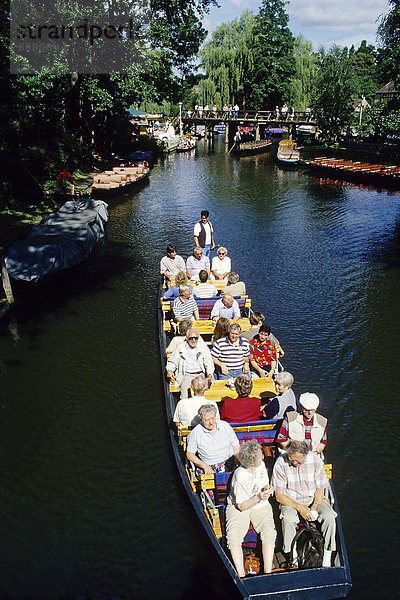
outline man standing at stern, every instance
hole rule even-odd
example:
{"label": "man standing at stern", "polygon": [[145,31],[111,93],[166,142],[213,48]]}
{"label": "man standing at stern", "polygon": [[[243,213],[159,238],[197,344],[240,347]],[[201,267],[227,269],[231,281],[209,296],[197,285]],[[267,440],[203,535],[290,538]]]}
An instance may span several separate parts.
{"label": "man standing at stern", "polygon": [[208,257],[211,249],[215,249],[215,244],[213,236],[213,229],[212,224],[209,220],[209,213],[206,209],[201,212],[201,221],[194,225],[194,240],[195,244],[203,249],[203,255]]}

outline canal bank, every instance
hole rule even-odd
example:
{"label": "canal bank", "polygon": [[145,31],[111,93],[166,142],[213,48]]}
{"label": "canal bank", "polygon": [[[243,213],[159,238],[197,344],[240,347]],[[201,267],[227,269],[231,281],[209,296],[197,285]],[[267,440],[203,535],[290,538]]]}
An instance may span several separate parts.
{"label": "canal bank", "polygon": [[53,282],[20,291],[14,317],[18,340],[1,328],[1,454],[3,469],[3,536],[2,598],[27,599],[184,598],[233,598],[205,541],[199,533],[174,471],[164,417],[155,307],[159,260],[168,243],[175,243],[184,257],[192,253],[192,227],[203,207],[209,209],[217,243],[227,246],[233,265],[250,289],[254,309],[263,311],[286,351],[284,366],[295,375],[295,394],[314,391],[321,397],[321,413],[329,419],[327,457],[332,463],[354,583],[351,600],[373,600],[380,595],[394,595],[398,581],[387,548],[396,548],[397,541],[388,507],[397,488],[395,452],[390,443],[387,452],[370,451],[378,432],[387,427],[387,414],[396,422],[399,410],[394,393],[385,394],[385,411],[377,410],[377,381],[390,381],[395,391],[400,385],[397,365],[400,357],[398,316],[400,213],[400,194],[321,182],[298,171],[280,170],[272,153],[242,158],[227,156],[217,142],[212,156],[201,141],[195,153],[171,156],[154,168],[149,185],[138,193],[110,200],[107,234],[88,260]]}

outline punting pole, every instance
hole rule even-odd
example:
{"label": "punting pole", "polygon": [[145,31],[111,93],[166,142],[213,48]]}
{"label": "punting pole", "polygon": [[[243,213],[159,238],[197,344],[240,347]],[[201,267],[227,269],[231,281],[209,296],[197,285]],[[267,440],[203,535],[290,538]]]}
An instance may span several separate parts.
{"label": "punting pole", "polygon": [[6,300],[9,306],[14,303],[14,298],[12,290],[8,272],[5,263],[4,256],[4,252],[5,251],[1,250],[1,276],[3,288],[6,296]]}

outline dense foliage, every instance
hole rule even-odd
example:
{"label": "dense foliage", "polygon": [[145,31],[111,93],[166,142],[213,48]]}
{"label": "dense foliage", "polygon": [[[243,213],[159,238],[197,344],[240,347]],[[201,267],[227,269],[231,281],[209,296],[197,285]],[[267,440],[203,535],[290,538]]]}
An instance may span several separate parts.
{"label": "dense foliage", "polygon": [[251,92],[250,98],[251,106],[257,109],[272,107],[288,100],[291,94],[290,81],[294,73],[293,49],[294,43],[294,38],[288,26],[289,18],[285,8],[285,2],[281,0],[263,0],[257,18],[257,22],[254,30],[253,45],[254,67],[249,77],[249,85]]}
{"label": "dense foliage", "polygon": [[[90,56],[91,74],[77,68],[80,58],[79,52],[61,50],[38,67],[35,52],[25,57],[9,41],[10,12],[6,4],[0,7],[0,116],[2,127],[0,142],[0,158],[1,192],[8,196],[25,197],[28,188],[31,196],[40,195],[43,184],[54,180],[62,168],[72,171],[79,165],[90,162],[95,152],[106,157],[127,152],[131,143],[131,131],[127,122],[126,109],[133,106],[152,112],[176,113],[178,101],[183,101],[185,108],[193,107],[196,102],[221,109],[224,104],[239,104],[240,108],[257,109],[272,109],[285,103],[300,111],[311,105],[325,139],[331,143],[349,126],[357,125],[361,136],[395,136],[400,131],[399,100],[375,106],[375,91],[391,80],[400,90],[400,0],[388,0],[390,12],[381,19],[378,31],[381,46],[377,49],[363,41],[357,49],[334,47],[314,53],[311,43],[300,36],[295,39],[288,26],[289,21],[284,0],[262,0],[257,15],[245,10],[240,18],[220,26],[203,46],[206,35],[201,18],[217,0],[150,0],[150,5],[143,0],[136,15],[135,26],[139,41],[135,46],[135,61],[122,42],[122,54],[127,66],[121,70],[116,53],[107,55]],[[62,8],[67,19],[80,21],[89,13],[104,23],[108,17],[124,23],[133,5],[131,0],[93,4],[93,0],[71,3],[60,0],[53,7],[55,19]],[[45,13],[44,2],[26,0],[19,5],[39,21]],[[355,103],[364,96],[368,102],[360,118],[354,112]],[[10,75],[8,65],[11,55],[13,64],[26,69],[26,74]],[[206,74],[192,72],[197,55]],[[29,61],[33,61],[38,70],[29,70]]]}
{"label": "dense foliage", "polygon": [[203,46],[200,54],[202,62],[208,77],[199,81],[199,100],[201,104],[216,105],[220,108],[225,104],[240,102],[245,105],[249,88],[249,81],[248,76],[254,66],[254,49],[253,34],[257,19],[250,12],[245,11],[239,20],[235,20],[229,24],[222,24],[212,35],[210,41]]}
{"label": "dense foliage", "polygon": [[[60,45],[60,51],[44,58],[40,65],[35,54],[22,55],[9,41],[10,14],[6,5],[1,7],[0,58],[0,89],[5,101],[0,104],[3,133],[0,142],[0,168],[2,192],[7,196],[24,198],[28,188],[31,195],[40,194],[45,183],[55,180],[57,174],[63,167],[71,171],[79,164],[90,163],[95,152],[107,159],[112,153],[119,154],[129,151],[131,134],[126,113],[126,108],[152,103],[171,107],[179,98],[180,82],[178,75],[188,69],[206,35],[201,23],[202,17],[214,0],[188,0],[184,3],[164,0],[151,0],[152,19],[136,20],[137,31],[146,36],[140,46],[136,61],[129,63],[130,55],[122,40],[122,58],[111,51],[106,55],[100,50],[87,58],[87,70],[73,67],[80,64],[81,56],[73,49],[68,52]],[[84,0],[78,4],[58,2],[53,6],[55,22],[82,22],[87,14],[100,23],[125,23],[133,5],[129,0],[121,0],[117,3],[98,3],[94,6],[92,0]],[[25,0],[26,15],[36,15],[32,22],[45,23],[49,6]],[[7,67],[11,56],[14,65],[27,74],[12,75]],[[57,13],[62,6],[62,15]]]}
{"label": "dense foliage", "polygon": [[381,40],[380,57],[380,65],[387,81],[393,80],[398,91],[400,88],[400,0],[389,0],[389,5],[390,9],[387,15],[383,17],[378,29],[378,34]]}
{"label": "dense foliage", "polygon": [[295,106],[297,110],[304,111],[307,107],[311,106],[313,90],[314,89],[318,59],[317,54],[313,52],[312,44],[301,35],[294,40],[294,47],[293,52],[295,64],[295,71],[290,83],[291,93],[290,101]]}
{"label": "dense foliage", "polygon": [[356,80],[354,66],[349,57],[348,49],[334,46],[327,52],[322,48],[319,53],[319,63],[315,83],[313,111],[323,132],[323,135],[328,143],[335,142],[343,129],[350,123],[354,112],[353,103],[353,97],[356,87]]}

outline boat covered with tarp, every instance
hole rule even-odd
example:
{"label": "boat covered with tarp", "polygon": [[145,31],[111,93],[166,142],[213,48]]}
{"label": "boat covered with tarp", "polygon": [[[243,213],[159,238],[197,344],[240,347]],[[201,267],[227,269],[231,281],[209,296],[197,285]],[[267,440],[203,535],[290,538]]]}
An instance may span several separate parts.
{"label": "boat covered with tarp", "polygon": [[[200,528],[205,531],[215,554],[216,564],[233,582],[242,598],[249,600],[330,600],[345,597],[351,588],[351,576],[337,500],[331,480],[332,465],[325,464],[325,470],[329,483],[324,496],[337,513],[336,524],[336,549],[331,568],[322,567],[299,569],[283,566],[279,528],[279,515],[274,515],[277,534],[272,573],[266,574],[253,570],[252,561],[248,561],[249,567],[245,578],[240,578],[234,566],[226,541],[225,507],[232,473],[226,472],[203,474],[186,458],[187,438],[192,428],[174,422],[174,415],[179,397],[179,387],[175,380],[169,380],[165,377],[168,345],[173,337],[175,330],[172,311],[172,301],[163,298],[166,286],[160,288],[158,300],[159,312],[159,331],[161,362],[163,372],[165,402],[169,436],[179,476],[198,520]],[[276,454],[275,437],[281,422],[263,419],[255,422],[231,423],[240,443],[254,438],[262,445],[267,469],[272,468]],[[208,299],[196,299],[200,320],[194,322],[192,326],[198,330],[206,344],[211,345],[215,322],[209,319],[213,305],[221,296]],[[227,396],[236,397],[236,393],[231,391],[230,381],[217,380],[204,393],[205,400],[214,400],[219,406]],[[267,401],[277,394],[273,378],[260,377],[254,380],[253,394]],[[247,295],[237,299],[241,314],[239,323],[244,331],[250,329],[251,300]],[[243,554],[252,558],[261,554],[254,531],[250,528],[242,544]]]}
{"label": "boat covered with tarp", "polygon": [[90,199],[76,201],[67,201],[56,213],[51,213],[42,225],[38,225],[33,228],[25,239],[14,243],[8,248],[5,258],[5,264],[8,273],[13,279],[27,281],[38,281],[50,275],[78,264],[90,255],[97,243],[104,235],[106,223],[108,219],[107,204],[102,201]]}

